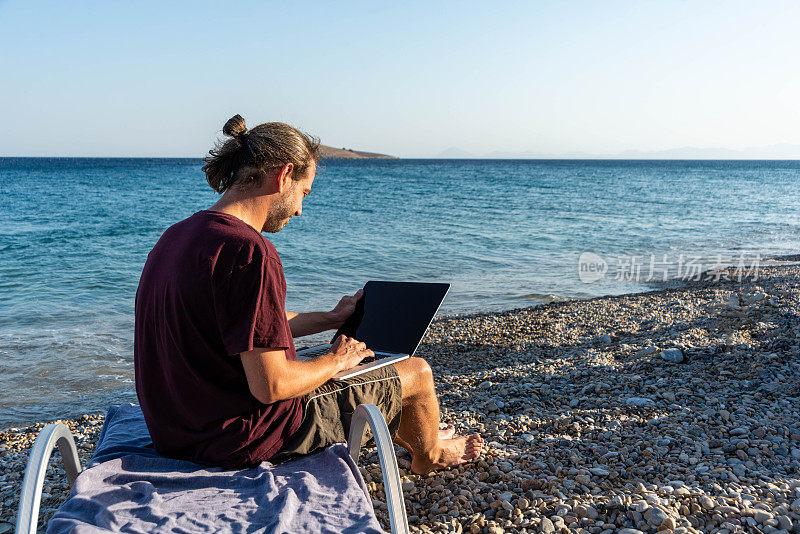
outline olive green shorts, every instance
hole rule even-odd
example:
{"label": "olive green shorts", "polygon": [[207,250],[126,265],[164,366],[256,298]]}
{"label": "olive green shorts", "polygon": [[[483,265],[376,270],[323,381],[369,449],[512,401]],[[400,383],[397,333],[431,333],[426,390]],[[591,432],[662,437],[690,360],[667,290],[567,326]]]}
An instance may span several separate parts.
{"label": "olive green shorts", "polygon": [[350,423],[356,407],[361,404],[373,404],[377,406],[386,420],[391,436],[395,436],[400,423],[402,394],[399,376],[393,365],[388,365],[352,378],[340,381],[330,380],[306,396],[304,416],[298,431],[292,435],[269,461],[277,464],[299,456],[309,454],[336,443],[346,443],[350,428]]}

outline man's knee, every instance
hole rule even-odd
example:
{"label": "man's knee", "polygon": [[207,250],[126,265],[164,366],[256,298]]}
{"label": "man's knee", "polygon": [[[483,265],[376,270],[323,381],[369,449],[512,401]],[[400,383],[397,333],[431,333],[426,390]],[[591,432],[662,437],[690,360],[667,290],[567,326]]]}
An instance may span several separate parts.
{"label": "man's knee", "polygon": [[422,358],[416,357],[411,357],[394,365],[400,376],[403,397],[407,397],[422,394],[433,393],[433,376],[432,371],[427,361]]}
{"label": "man's knee", "polygon": [[433,375],[431,367],[425,359],[418,357],[409,357],[406,361],[409,369],[416,379],[420,380],[431,381],[433,380]]}
{"label": "man's knee", "polygon": [[417,357],[411,357],[409,359],[413,366],[415,373],[420,380],[430,381],[432,384],[433,380],[433,375],[431,367],[425,359]]}

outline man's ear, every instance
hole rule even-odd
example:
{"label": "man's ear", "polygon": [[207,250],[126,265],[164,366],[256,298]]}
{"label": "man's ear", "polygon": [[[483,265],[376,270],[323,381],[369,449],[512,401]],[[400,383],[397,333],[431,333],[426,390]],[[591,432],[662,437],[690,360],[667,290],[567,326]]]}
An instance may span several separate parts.
{"label": "man's ear", "polygon": [[276,188],[278,192],[282,194],[284,190],[290,187],[291,185],[293,170],[293,163],[288,163],[282,167],[276,175],[277,179]]}

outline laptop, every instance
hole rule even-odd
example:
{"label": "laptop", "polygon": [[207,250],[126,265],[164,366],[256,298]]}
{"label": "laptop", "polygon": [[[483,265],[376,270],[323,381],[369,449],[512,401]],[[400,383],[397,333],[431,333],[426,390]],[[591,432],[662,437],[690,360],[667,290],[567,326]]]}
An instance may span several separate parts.
{"label": "laptop", "polygon": [[394,282],[388,281],[369,281],[364,287],[364,294],[357,303],[354,313],[336,333],[330,343],[300,349],[296,351],[299,359],[310,359],[329,352],[333,342],[341,334],[365,343],[375,354],[375,358],[370,361],[364,360],[358,366],[338,373],[333,379],[342,380],[363,374],[368,371],[401,361],[413,355],[450,288],[450,284],[441,283]]}

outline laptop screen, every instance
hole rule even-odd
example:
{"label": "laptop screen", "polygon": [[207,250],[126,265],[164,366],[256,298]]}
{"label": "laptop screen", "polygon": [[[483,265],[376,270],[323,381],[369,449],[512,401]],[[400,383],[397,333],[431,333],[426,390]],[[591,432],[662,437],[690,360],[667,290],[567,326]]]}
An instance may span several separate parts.
{"label": "laptop screen", "polygon": [[444,283],[428,283],[371,281],[364,286],[364,295],[359,301],[353,314],[336,334],[334,339],[342,334],[366,343],[368,348],[377,351],[413,354],[420,342],[449,289],[451,285]]}

